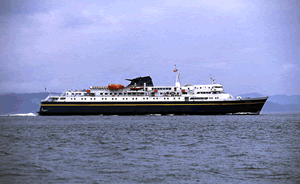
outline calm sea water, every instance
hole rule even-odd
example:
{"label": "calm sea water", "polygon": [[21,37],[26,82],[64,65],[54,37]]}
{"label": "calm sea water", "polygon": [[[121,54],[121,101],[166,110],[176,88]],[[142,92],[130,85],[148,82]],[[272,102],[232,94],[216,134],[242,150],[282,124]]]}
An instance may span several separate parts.
{"label": "calm sea water", "polygon": [[300,114],[295,113],[273,114],[254,116],[247,115],[211,116],[82,116],[50,117],[0,117],[0,183],[300,183]]}

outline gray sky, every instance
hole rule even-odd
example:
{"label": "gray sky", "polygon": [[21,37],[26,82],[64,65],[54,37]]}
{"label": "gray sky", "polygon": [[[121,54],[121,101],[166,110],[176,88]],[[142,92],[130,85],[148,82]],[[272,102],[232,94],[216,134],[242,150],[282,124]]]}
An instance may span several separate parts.
{"label": "gray sky", "polygon": [[113,83],[129,84],[125,79],[148,75],[152,77],[155,85],[175,85],[174,63],[181,74],[181,84],[210,84],[210,75],[223,84],[226,92],[234,94],[257,92],[265,95],[282,94],[293,95],[300,94],[300,39],[300,2],[296,0],[187,0],[167,0],[163,1],[149,0],[104,1],[94,0],[81,1],[51,0],[44,1],[36,0],[5,0],[0,2],[0,62],[0,89],[0,93],[17,92],[44,92],[44,85],[51,91],[59,92],[68,89],[85,89],[92,85],[102,86]]}

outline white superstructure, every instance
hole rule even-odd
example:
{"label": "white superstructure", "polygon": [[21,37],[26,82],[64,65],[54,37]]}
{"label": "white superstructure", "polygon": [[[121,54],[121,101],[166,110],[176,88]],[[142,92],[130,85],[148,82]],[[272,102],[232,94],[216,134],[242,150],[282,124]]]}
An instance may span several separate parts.
{"label": "white superstructure", "polygon": [[145,82],[142,86],[140,84],[139,86],[133,85],[125,87],[121,85],[117,85],[114,89],[110,89],[110,86],[90,86],[88,90],[73,90],[69,89],[58,96],[49,95],[45,101],[62,102],[123,102],[121,101],[131,102],[129,101],[135,102],[142,101],[140,102],[151,101],[165,101],[169,102],[184,101],[216,101],[233,100],[233,97],[229,94],[224,93],[223,85],[219,84],[214,84],[214,79],[212,79],[212,84],[202,85],[193,85],[189,84],[182,86],[179,79],[179,72],[176,78],[175,86],[147,86]]}

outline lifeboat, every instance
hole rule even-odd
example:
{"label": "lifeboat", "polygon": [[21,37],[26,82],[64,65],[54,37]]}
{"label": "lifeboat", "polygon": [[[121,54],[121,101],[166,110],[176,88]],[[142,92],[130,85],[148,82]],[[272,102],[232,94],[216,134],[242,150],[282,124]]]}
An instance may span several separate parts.
{"label": "lifeboat", "polygon": [[143,89],[143,87],[132,87],[134,88],[130,88],[130,90],[137,90],[135,91]]}
{"label": "lifeboat", "polygon": [[120,84],[110,84],[109,86],[108,84],[108,89],[111,90],[125,89],[124,88],[124,86]]}

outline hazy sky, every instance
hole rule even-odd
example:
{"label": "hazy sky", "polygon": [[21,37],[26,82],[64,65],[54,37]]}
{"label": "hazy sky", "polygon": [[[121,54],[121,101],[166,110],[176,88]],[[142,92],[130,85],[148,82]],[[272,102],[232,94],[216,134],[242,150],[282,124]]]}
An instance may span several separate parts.
{"label": "hazy sky", "polygon": [[226,92],[234,94],[257,92],[265,95],[282,94],[293,95],[300,94],[300,2],[296,0],[169,0],[162,1],[150,0],[103,1],[95,0],[78,1],[66,0],[1,0],[0,5],[0,62],[0,85],[1,93],[15,92],[19,93],[28,92],[44,92],[44,85],[51,91],[61,92],[66,89],[85,89],[92,85],[104,86],[110,83],[120,83],[125,85],[130,83],[124,79],[150,75],[155,85],[175,85],[174,63],[181,74],[181,84],[210,84],[210,75],[223,84]]}

